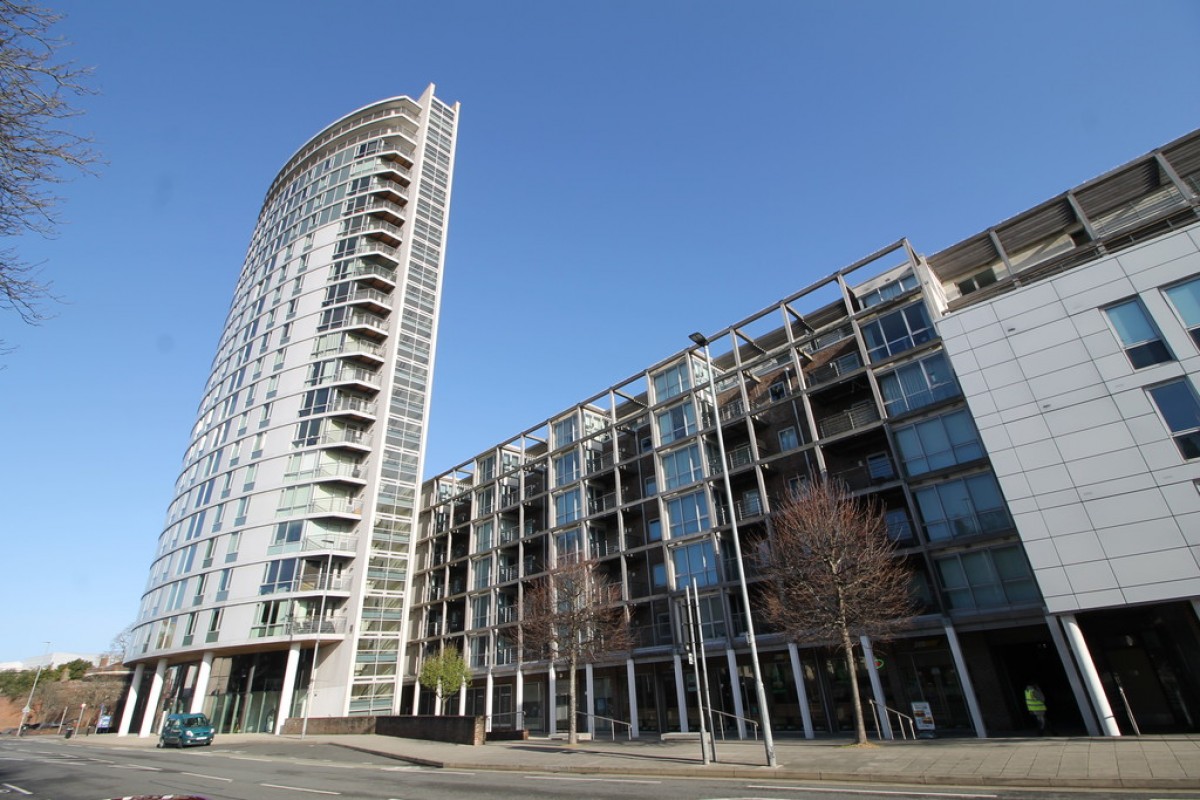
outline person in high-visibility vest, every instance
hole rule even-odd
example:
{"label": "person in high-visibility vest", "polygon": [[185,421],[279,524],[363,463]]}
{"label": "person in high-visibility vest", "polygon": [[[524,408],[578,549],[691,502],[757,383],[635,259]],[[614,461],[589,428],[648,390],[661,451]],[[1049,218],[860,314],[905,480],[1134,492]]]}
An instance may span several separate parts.
{"label": "person in high-visibility vest", "polygon": [[1044,735],[1046,726],[1046,714],[1047,708],[1044,695],[1037,684],[1028,684],[1024,692],[1025,702],[1027,709],[1035,718],[1037,722],[1039,731],[1039,735]]}

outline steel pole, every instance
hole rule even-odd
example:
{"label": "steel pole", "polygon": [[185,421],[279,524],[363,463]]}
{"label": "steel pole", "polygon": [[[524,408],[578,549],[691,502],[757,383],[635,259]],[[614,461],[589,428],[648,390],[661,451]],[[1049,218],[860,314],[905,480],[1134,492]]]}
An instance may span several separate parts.
{"label": "steel pole", "polygon": [[725,493],[729,512],[739,587],[746,621],[746,638],[750,650],[755,687],[762,723],[767,765],[776,768],[777,762],[769,714],[755,636],[749,595],[737,523],[737,517],[730,478],[728,461],[724,441],[719,404],[715,381],[715,369],[711,357],[708,339],[701,334],[695,332],[690,338],[703,348],[708,371],[708,385],[714,416]]}

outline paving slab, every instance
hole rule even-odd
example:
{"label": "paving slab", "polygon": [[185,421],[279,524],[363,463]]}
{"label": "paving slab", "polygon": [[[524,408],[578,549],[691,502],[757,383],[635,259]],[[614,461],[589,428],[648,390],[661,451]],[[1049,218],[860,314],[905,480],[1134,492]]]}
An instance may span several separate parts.
{"label": "paving slab", "polygon": [[[717,741],[717,762],[702,765],[699,741],[595,740],[571,746],[560,740],[535,739],[471,746],[370,735],[275,737],[259,734],[218,735],[214,748],[250,753],[287,753],[290,744],[329,744],[416,764],[449,769],[697,778],[729,777],[759,780],[884,782],[926,785],[1059,788],[1200,789],[1200,735],[1106,738],[950,739],[884,741],[861,747],[843,739],[776,739],[777,767],[766,767],[765,748],[761,742]],[[70,742],[79,746],[153,747],[156,739],[107,735],[78,738]]]}

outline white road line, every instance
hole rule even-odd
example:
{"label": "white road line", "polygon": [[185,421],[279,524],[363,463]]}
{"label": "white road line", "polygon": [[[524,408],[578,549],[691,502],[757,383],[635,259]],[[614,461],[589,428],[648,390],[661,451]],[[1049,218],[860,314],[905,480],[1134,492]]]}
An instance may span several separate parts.
{"label": "white road line", "polygon": [[222,777],[190,772],[181,772],[180,774],[196,777],[227,782],[232,782],[233,779]]}
{"label": "white road line", "polygon": [[133,769],[149,771],[163,771],[162,768],[132,764],[112,764],[112,768],[125,769]]}
{"label": "white road line", "polygon": [[283,789],[291,791],[295,791],[327,795],[340,795],[340,792],[313,789],[309,788],[279,785],[263,783],[259,785],[266,787]]}
{"label": "white road line", "polygon": [[657,785],[663,782],[656,780],[622,779],[606,778],[584,778],[574,777],[546,776],[526,775],[525,778],[531,780],[551,780],[577,782],[602,782]]}
{"label": "white road line", "polygon": [[999,797],[995,794],[941,793],[922,791],[905,791],[874,789],[854,789],[790,786],[754,785],[746,785],[747,789],[762,789],[774,791],[799,791],[827,793],[877,795],[907,796],[920,797],[943,798],[989,799]]}
{"label": "white road line", "polygon": [[4,782],[3,786],[24,795],[32,795],[32,792],[18,786]]}

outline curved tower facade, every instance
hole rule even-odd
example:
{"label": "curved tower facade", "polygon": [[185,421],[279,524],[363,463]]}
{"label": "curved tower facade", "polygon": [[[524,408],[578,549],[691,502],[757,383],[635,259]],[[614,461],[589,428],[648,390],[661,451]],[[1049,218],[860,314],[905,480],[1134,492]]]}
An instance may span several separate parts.
{"label": "curved tower facade", "polygon": [[394,713],[400,699],[408,584],[436,335],[458,110],[436,99],[432,84],[419,98],[395,97],[357,110],[320,131],[286,162],[267,193],[232,302],[154,560],[125,662],[137,668],[119,731],[149,735],[165,711],[205,711],[221,731],[280,731],[286,718]]}

